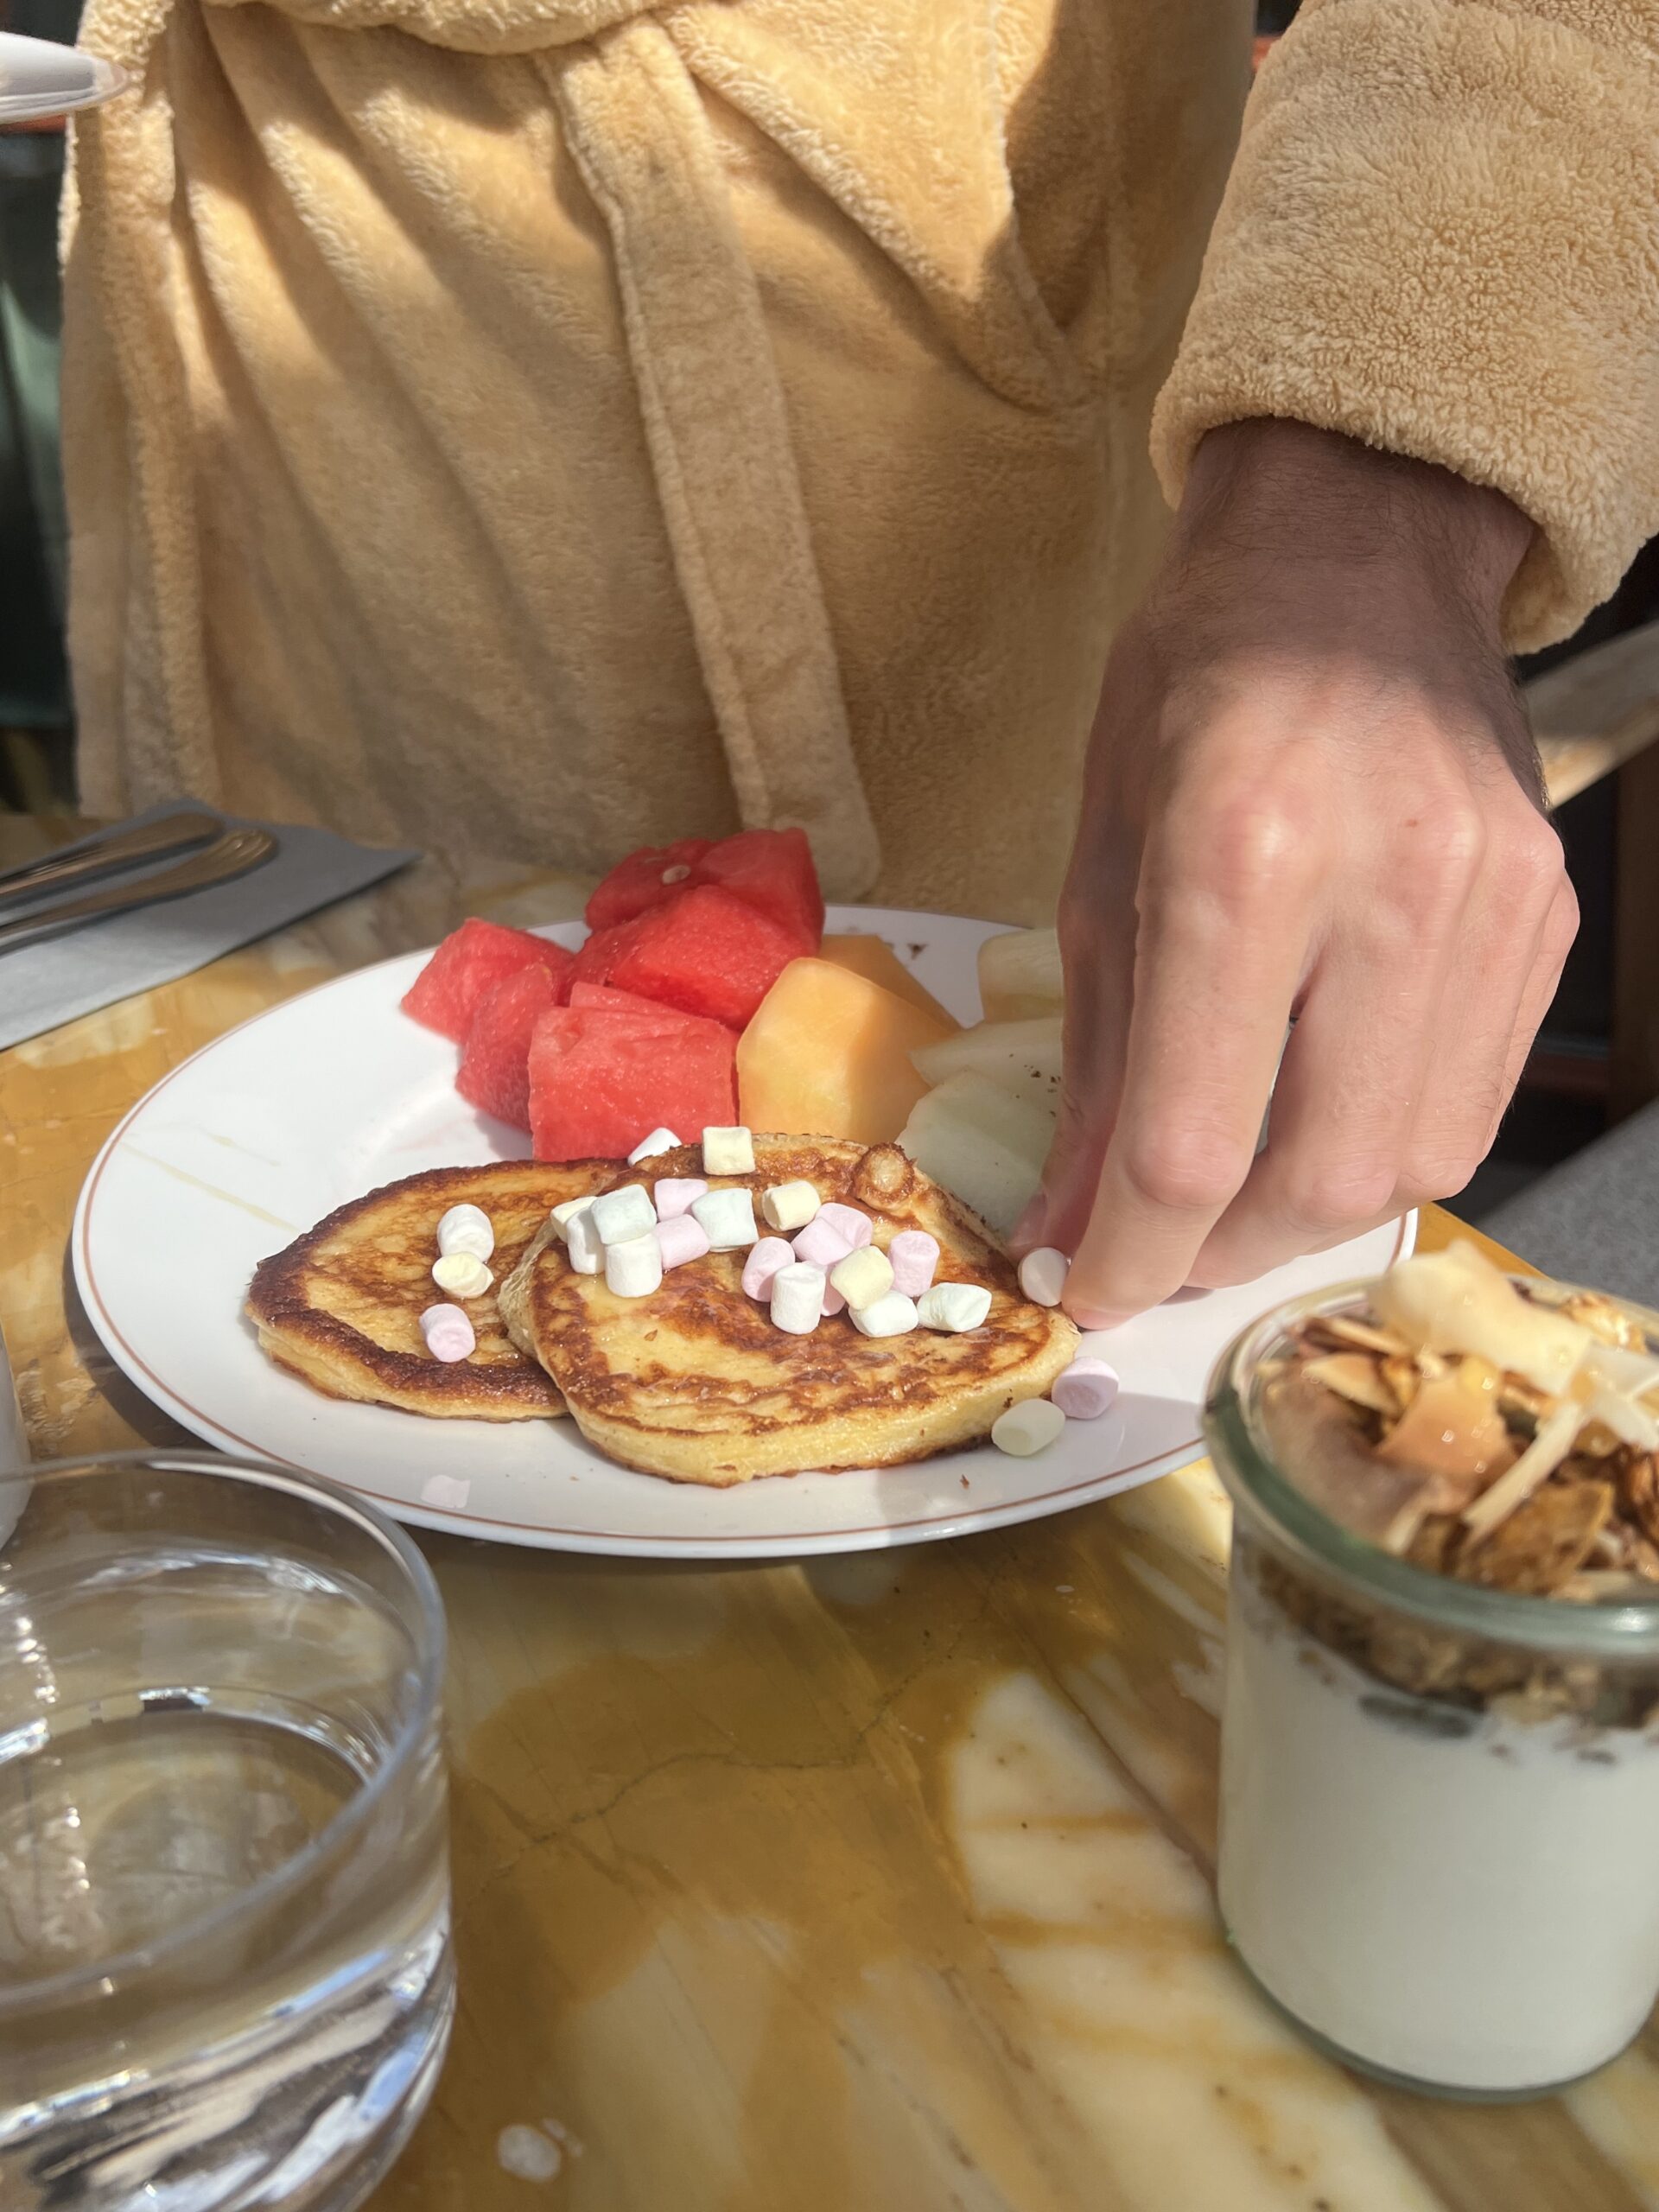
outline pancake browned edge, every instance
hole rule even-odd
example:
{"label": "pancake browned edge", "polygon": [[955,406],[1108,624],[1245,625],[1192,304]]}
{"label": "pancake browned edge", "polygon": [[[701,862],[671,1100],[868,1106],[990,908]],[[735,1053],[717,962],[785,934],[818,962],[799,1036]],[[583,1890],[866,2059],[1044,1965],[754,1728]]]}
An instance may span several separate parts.
{"label": "pancake browned edge", "polygon": [[464,1362],[438,1363],[427,1351],[419,1329],[419,1313],[444,1297],[431,1281],[438,1220],[449,1207],[468,1201],[490,1216],[497,1243],[489,1264],[499,1285],[522,1258],[554,1205],[604,1186],[618,1173],[618,1162],[595,1161],[563,1165],[518,1161],[427,1171],[382,1187],[342,1206],[257,1269],[246,1303],[262,1348],[275,1363],[332,1397],[372,1402],[432,1417],[506,1421],[560,1415],[564,1403],[544,1370],[514,1347],[502,1323],[494,1290],[461,1304],[473,1322],[478,1347]]}
{"label": "pancake browned edge", "polygon": [[[669,1271],[659,1291],[639,1300],[615,1297],[601,1275],[577,1274],[556,1237],[538,1242],[500,1292],[502,1312],[517,1342],[535,1352],[559,1385],[583,1434],[621,1465],[671,1479],[725,1488],[763,1475],[900,1465],[979,1440],[1011,1403],[1043,1394],[1075,1355],[1078,1335],[1069,1319],[1021,1296],[1014,1265],[984,1223],[919,1172],[898,1147],[806,1137],[756,1136],[756,1173],[709,1179],[713,1187],[747,1185],[757,1198],[772,1184],[804,1178],[828,1200],[854,1204],[871,1215],[879,1247],[906,1228],[928,1230],[942,1246],[938,1280],[982,1284],[993,1292],[984,1327],[963,1335],[919,1330],[893,1338],[865,1338],[844,1313],[825,1318],[809,1337],[786,1335],[741,1287],[744,1253],[715,1253]],[[610,1185],[701,1173],[701,1152],[690,1147],[615,1173]]]}

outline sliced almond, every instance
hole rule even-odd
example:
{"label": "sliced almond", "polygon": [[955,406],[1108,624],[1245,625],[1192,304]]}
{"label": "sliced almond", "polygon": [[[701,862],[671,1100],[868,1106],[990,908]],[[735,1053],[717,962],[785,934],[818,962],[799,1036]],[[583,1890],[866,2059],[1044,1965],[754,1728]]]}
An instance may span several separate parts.
{"label": "sliced almond", "polygon": [[1411,1347],[1397,1332],[1344,1315],[1322,1315],[1313,1325],[1327,1336],[1342,1344],[1382,1355],[1404,1355]]}
{"label": "sliced almond", "polygon": [[1376,1361],[1358,1352],[1328,1355],[1308,1362],[1304,1371],[1308,1378],[1351,1402],[1392,1418],[1398,1409],[1397,1400],[1380,1376]]}
{"label": "sliced almond", "polygon": [[1541,1421],[1534,1438],[1513,1465],[1465,1509],[1462,1518],[1471,1536],[1478,1540],[1489,1535],[1549,1477],[1572,1451],[1583,1416],[1583,1409],[1570,1401],[1559,1406]]}
{"label": "sliced almond", "polygon": [[1402,1411],[1411,1406],[1422,1384],[1423,1377],[1419,1368],[1411,1357],[1403,1354],[1391,1356],[1382,1360],[1380,1371],[1383,1381],[1393,1394],[1396,1408]]}

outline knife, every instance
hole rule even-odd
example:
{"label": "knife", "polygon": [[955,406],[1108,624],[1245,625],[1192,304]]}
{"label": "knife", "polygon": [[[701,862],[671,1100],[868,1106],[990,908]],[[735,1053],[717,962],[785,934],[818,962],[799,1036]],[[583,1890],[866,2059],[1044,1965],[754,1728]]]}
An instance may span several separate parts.
{"label": "knife", "polygon": [[197,810],[174,813],[155,821],[110,829],[71,853],[58,854],[0,872],[0,906],[94,880],[145,861],[168,857],[212,842],[226,826],[219,817]]}
{"label": "knife", "polygon": [[47,939],[86,923],[173,899],[239,877],[270,860],[278,849],[277,840],[265,830],[244,829],[225,831],[213,844],[171,867],[130,886],[117,886],[0,925],[0,954]]}

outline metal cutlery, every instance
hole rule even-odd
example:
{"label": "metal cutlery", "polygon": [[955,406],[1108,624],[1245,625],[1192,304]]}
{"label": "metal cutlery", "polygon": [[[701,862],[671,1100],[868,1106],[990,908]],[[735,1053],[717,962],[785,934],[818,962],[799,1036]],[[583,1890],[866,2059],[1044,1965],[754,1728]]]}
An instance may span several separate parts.
{"label": "metal cutlery", "polygon": [[272,857],[278,849],[276,838],[261,830],[240,829],[226,831],[205,849],[135,884],[111,887],[54,907],[42,913],[28,915],[0,925],[0,954],[41,941],[95,920],[165,901],[245,875]]}
{"label": "metal cutlery", "polygon": [[219,836],[225,826],[219,817],[198,810],[171,814],[156,821],[114,828],[73,852],[54,855],[0,872],[0,906],[78,885],[144,862],[168,857],[207,844]]}

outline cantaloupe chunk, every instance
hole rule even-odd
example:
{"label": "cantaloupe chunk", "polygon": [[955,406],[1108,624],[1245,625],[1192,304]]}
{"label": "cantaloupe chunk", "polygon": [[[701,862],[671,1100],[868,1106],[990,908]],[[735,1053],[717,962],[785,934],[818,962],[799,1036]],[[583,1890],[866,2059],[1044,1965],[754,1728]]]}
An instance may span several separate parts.
{"label": "cantaloupe chunk", "polygon": [[820,957],[861,976],[927,1012],[952,1031],[961,1027],[946,1008],[924,987],[888,944],[879,937],[865,934],[827,935],[822,941]]}
{"label": "cantaloupe chunk", "polygon": [[1065,1006],[1061,959],[1055,930],[1048,929],[1006,932],[983,941],[978,953],[978,975],[983,1013],[987,1021],[1024,1020],[1062,1013]]}
{"label": "cantaloupe chunk", "polygon": [[844,967],[821,958],[805,957],[785,966],[742,1034],[737,1050],[740,1119],[748,1127],[765,1133],[836,1136],[870,1144],[894,1140],[928,1086],[912,1064],[910,1053],[950,1033],[956,1025]]}

